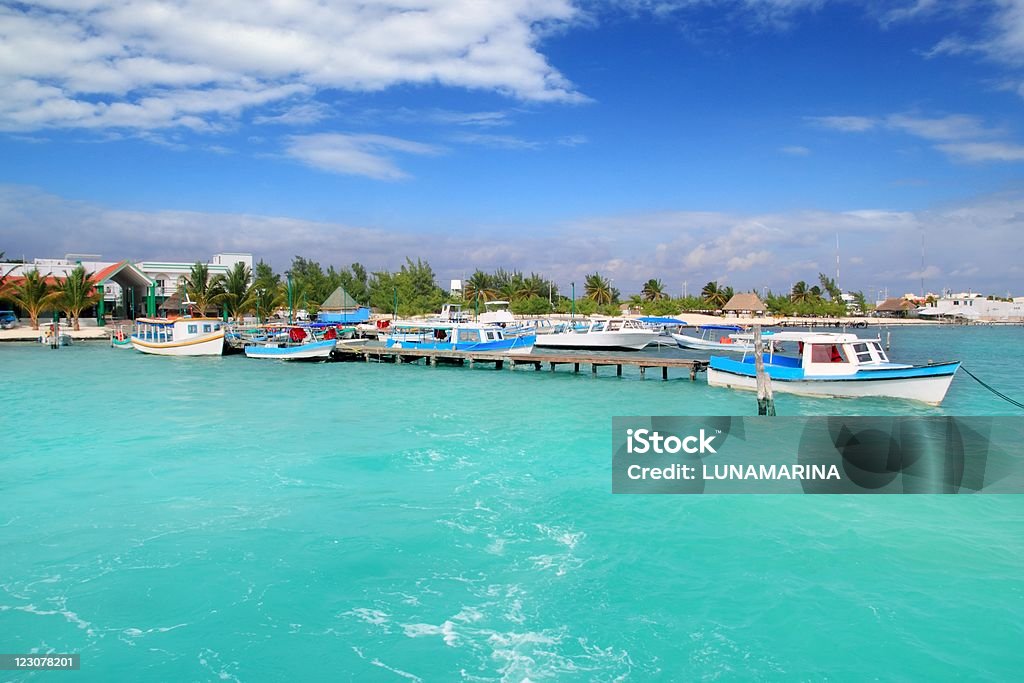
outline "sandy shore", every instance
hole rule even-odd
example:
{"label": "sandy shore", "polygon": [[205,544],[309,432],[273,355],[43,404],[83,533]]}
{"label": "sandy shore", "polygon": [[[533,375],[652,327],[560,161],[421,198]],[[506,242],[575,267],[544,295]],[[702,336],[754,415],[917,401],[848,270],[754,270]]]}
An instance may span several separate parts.
{"label": "sandy shore", "polygon": [[[107,340],[114,326],[100,327],[82,325],[80,331],[75,331],[61,325],[61,331],[69,334],[75,340]],[[12,342],[37,341],[41,333],[40,330],[32,329],[27,322],[11,330],[0,330],[0,342]]]}

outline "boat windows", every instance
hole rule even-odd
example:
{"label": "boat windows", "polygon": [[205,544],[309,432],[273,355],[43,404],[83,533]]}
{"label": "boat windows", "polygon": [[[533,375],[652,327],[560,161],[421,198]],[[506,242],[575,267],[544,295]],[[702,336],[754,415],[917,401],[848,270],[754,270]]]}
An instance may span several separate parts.
{"label": "boat windows", "polygon": [[813,344],[811,351],[811,363],[844,363],[848,362],[842,355],[838,346],[834,344]]}
{"label": "boat windows", "polygon": [[467,343],[474,342],[478,341],[478,335],[476,330],[458,330],[458,341],[463,343]]}
{"label": "boat windows", "polygon": [[198,329],[198,326],[194,324],[190,324],[187,328],[187,332],[190,334],[196,334]]}
{"label": "boat windows", "polygon": [[853,347],[858,363],[867,363],[872,361],[871,351],[868,344],[863,342],[854,344]]}
{"label": "boat windows", "polygon": [[205,333],[209,333],[213,330],[212,329],[210,324],[204,324],[203,327],[203,332]]}

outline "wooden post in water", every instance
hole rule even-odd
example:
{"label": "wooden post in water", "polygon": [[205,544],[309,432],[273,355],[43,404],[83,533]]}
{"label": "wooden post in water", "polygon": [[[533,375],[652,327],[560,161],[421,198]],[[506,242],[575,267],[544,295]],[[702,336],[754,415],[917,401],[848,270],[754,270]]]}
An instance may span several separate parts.
{"label": "wooden post in water", "polygon": [[770,379],[765,371],[763,359],[764,348],[760,324],[754,324],[754,345],[756,380],[758,411],[758,415],[776,416],[776,414]]}

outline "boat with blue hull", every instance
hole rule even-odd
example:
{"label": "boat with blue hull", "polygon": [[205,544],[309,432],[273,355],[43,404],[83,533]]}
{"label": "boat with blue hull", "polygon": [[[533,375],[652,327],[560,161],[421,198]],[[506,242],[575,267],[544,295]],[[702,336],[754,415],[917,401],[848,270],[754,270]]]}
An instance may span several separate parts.
{"label": "boat with blue hull", "polygon": [[319,339],[312,329],[298,326],[292,326],[275,329],[268,329],[264,340],[246,344],[243,349],[246,357],[251,358],[290,361],[321,361],[329,359],[336,347],[337,341],[336,335]]}
{"label": "boat with blue hull", "polygon": [[[771,337],[774,344],[793,343],[797,345],[795,356],[769,349],[764,356],[764,369],[771,382],[773,391],[812,396],[837,397],[889,397],[920,401],[934,405],[941,404],[960,365],[959,361],[913,365],[890,362],[878,339],[862,339],[853,334],[839,333],[779,332]],[[757,387],[754,354],[748,353],[741,359],[711,355],[707,371],[708,385],[753,390]]]}
{"label": "boat with blue hull", "polygon": [[[681,333],[673,332],[671,336],[680,348],[709,351],[710,350],[718,350],[734,352],[745,352],[753,350],[753,342],[752,335],[745,332],[743,327],[732,325],[704,325],[697,328],[701,336],[686,335]],[[773,333],[766,331],[762,334],[767,337]]]}
{"label": "boat with blue hull", "polygon": [[386,347],[428,350],[473,352],[502,352],[516,354],[526,354],[531,352],[536,339],[536,334],[507,337],[503,329],[496,326],[471,323],[425,323],[423,324],[401,324],[394,326],[386,339]]}

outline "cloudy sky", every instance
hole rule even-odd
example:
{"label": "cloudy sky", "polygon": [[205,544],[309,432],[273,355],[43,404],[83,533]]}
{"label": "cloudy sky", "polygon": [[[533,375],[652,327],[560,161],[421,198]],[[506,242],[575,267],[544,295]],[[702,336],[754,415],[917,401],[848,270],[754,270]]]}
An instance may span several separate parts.
{"label": "cloudy sky", "polygon": [[564,285],[597,269],[628,294],[651,276],[680,294],[714,278],[740,289],[788,289],[794,281],[835,273],[838,235],[841,286],[867,293],[951,289],[1024,294],[1024,0],[174,0],[48,0],[0,5],[0,252],[30,258],[99,252],[105,258],[204,260],[217,251],[249,251],[283,271],[296,253],[338,266],[358,260],[371,269],[396,267],[408,256],[429,259],[441,281],[495,266],[542,272]]}

